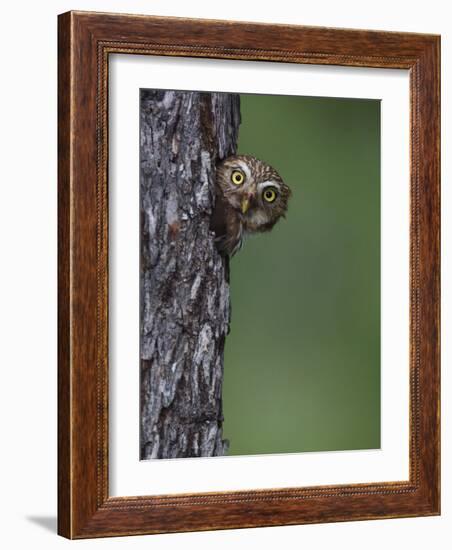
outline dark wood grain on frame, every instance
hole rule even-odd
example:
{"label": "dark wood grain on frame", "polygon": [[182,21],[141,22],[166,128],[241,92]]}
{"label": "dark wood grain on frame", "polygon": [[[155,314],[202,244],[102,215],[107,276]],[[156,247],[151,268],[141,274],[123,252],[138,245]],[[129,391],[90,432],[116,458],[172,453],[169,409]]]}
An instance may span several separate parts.
{"label": "dark wood grain on frame", "polygon": [[[58,533],[73,538],[264,526],[439,514],[440,505],[439,462],[439,244],[439,169],[439,36],[431,35],[213,21],[112,14],[70,12],[59,16],[59,131],[58,135],[59,237],[58,395],[59,399]],[[108,124],[108,54],[127,53],[391,68],[410,69],[411,135],[410,302],[410,481],[332,486],[139,497],[108,497]]]}

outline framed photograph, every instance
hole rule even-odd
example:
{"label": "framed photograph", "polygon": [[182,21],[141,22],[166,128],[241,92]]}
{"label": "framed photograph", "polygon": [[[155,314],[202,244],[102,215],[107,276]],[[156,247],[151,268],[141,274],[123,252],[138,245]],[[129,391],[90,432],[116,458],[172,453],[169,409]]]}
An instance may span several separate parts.
{"label": "framed photograph", "polygon": [[439,37],[434,35],[78,12],[59,15],[58,200],[59,215],[58,530],[67,539],[432,515],[440,514],[439,345],[440,250]]}

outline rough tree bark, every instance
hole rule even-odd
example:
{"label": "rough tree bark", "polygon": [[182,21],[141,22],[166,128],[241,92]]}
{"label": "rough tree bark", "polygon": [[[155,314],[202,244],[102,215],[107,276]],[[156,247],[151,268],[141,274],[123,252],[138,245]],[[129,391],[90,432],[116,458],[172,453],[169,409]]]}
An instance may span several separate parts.
{"label": "rough tree bark", "polygon": [[141,94],[140,171],[141,249],[141,459],[224,455],[227,449],[227,441],[222,439],[222,393],[224,344],[229,327],[230,306],[227,262],[217,252],[209,225],[215,198],[215,166],[218,161],[236,152],[240,113],[239,95],[235,94],[143,90]]}

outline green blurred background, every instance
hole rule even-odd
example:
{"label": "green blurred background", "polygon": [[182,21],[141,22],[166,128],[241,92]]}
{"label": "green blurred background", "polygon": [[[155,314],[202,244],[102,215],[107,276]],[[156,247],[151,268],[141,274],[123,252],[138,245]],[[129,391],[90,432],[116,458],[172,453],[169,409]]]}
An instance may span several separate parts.
{"label": "green blurred background", "polygon": [[225,350],[224,407],[224,437],[230,440],[229,455],[380,448],[380,102],[373,100],[251,95],[241,95],[242,122],[239,139],[239,152],[256,156],[274,166],[293,191],[286,220],[280,221],[270,233],[250,238],[231,262],[232,323]]}

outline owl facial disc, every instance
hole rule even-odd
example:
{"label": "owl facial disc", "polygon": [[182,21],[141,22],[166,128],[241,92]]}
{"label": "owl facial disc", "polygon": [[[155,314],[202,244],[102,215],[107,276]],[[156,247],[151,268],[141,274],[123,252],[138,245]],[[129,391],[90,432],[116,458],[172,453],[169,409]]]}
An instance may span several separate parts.
{"label": "owl facial disc", "polygon": [[249,155],[235,155],[222,160],[217,167],[217,199],[213,224],[217,236],[216,240],[219,250],[231,256],[239,249],[244,235],[259,232],[269,232],[280,218],[285,217],[291,192],[278,173],[273,167]]}

